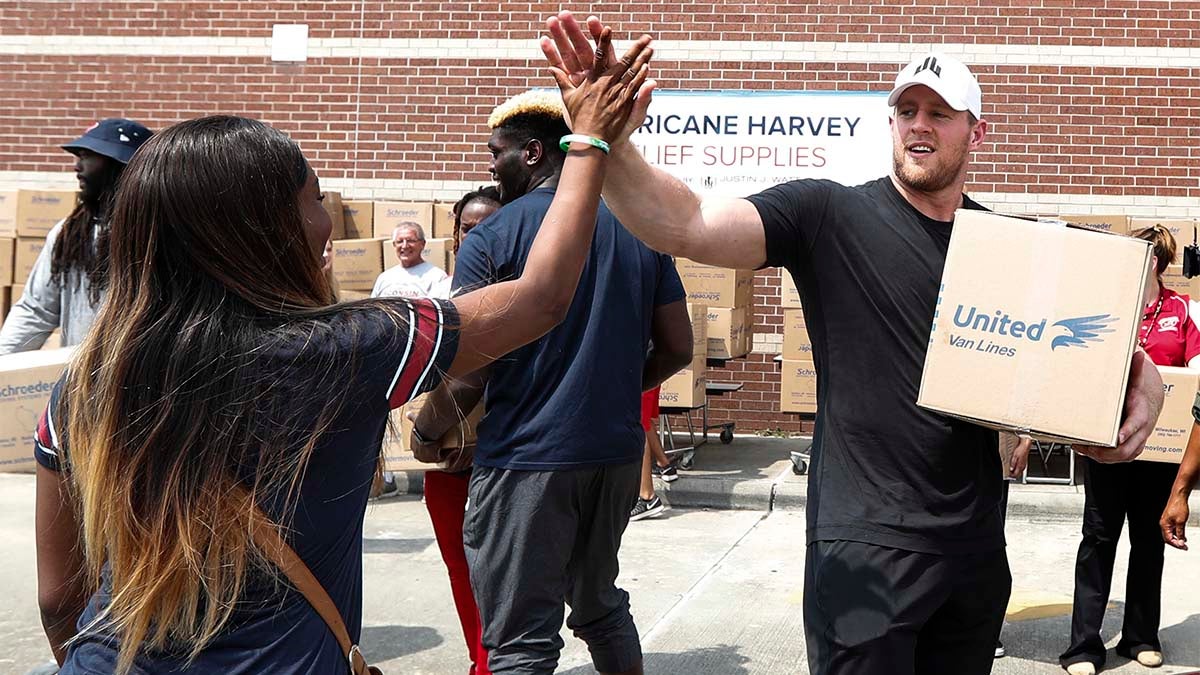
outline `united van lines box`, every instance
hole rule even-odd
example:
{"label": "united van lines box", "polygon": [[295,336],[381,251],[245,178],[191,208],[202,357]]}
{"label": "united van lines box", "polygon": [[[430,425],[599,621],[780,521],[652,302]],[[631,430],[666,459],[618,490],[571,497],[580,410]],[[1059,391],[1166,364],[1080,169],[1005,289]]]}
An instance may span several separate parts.
{"label": "united van lines box", "polygon": [[[409,442],[413,424],[408,418],[408,413],[419,413],[426,402],[428,395],[421,395],[390,414],[391,426],[385,434],[384,450],[386,471],[448,468],[445,464],[419,463],[413,455]],[[446,434],[442,444],[442,448],[462,450],[465,446],[474,446],[477,440],[476,431],[484,413],[484,407],[482,400],[473,410]]]}
{"label": "united van lines box", "polygon": [[1105,231],[1115,234],[1128,235],[1130,231],[1129,223],[1130,219],[1127,215],[1062,215],[1058,217],[1072,224],[1078,224]]}
{"label": "united van lines box", "polygon": [[737,358],[748,354],[751,348],[752,338],[751,318],[747,307],[730,308],[722,307],[707,307],[707,357],[719,359]]}
{"label": "united van lines box", "polygon": [[454,203],[433,203],[433,218],[432,233],[430,236],[441,238],[453,238],[454,218],[453,209]]}
{"label": "united van lines box", "polygon": [[1151,251],[1147,241],[1003,216],[986,212],[958,210],[946,258],[917,405],[998,429],[1019,431],[1056,441],[1115,446],[1129,369],[1142,312],[1142,294]]}
{"label": "united van lines box", "polygon": [[15,239],[6,237],[0,238],[0,286],[9,286],[13,284],[14,280],[15,248]]}
{"label": "united van lines box", "polygon": [[68,348],[44,351],[25,352],[0,356],[0,472],[33,472],[35,468],[32,441],[38,421],[47,404],[51,390],[60,377],[74,350]]}
{"label": "united van lines box", "polygon": [[790,272],[783,268],[780,268],[781,280],[781,307],[786,309],[791,308],[801,308],[801,303],[797,287]]}
{"label": "united van lines box", "polygon": [[12,190],[10,191],[0,191],[0,237],[15,238],[16,234],[15,223],[16,219],[17,197],[17,191]]}
{"label": "united van lines box", "polygon": [[780,412],[816,413],[817,409],[816,371],[814,363],[810,360],[801,360],[782,359]]}
{"label": "united van lines box", "polygon": [[808,333],[802,309],[787,309],[783,311],[784,320],[783,344],[781,355],[784,360],[812,360],[812,345]]}
{"label": "united van lines box", "polygon": [[353,290],[370,290],[383,270],[382,261],[382,241],[378,239],[355,239],[333,241],[334,253],[333,271],[336,279],[343,288]]}
{"label": "united van lines box", "polygon": [[330,217],[331,221],[332,229],[330,238],[333,240],[346,239],[344,220],[343,205],[340,192],[330,191],[325,191],[322,205]]}
{"label": "united van lines box", "polygon": [[17,205],[15,219],[15,232],[18,237],[45,237],[53,226],[68,216],[76,205],[76,193],[66,191],[47,191],[19,190],[17,196]]}
{"label": "united van lines box", "polygon": [[1196,225],[1196,221],[1191,219],[1166,219],[1144,218],[1131,218],[1129,224],[1129,233],[1132,234],[1140,230],[1151,227],[1157,224],[1165,228],[1172,234],[1180,248],[1184,245],[1191,243],[1193,239],[1193,229]]}
{"label": "united van lines box", "polygon": [[426,202],[382,202],[376,201],[374,205],[373,226],[373,236],[390,239],[395,228],[406,223],[414,223],[420,226],[428,239],[432,230],[433,204]]}
{"label": "united van lines box", "polygon": [[1158,366],[1164,385],[1164,404],[1153,432],[1147,441],[1143,453],[1136,459],[1157,462],[1180,463],[1192,431],[1194,423],[1192,408],[1200,381],[1200,371],[1179,367]]}
{"label": "united van lines box", "polygon": [[[358,200],[342,200],[344,238],[374,238],[374,202]],[[390,238],[391,232],[386,235]]]}
{"label": "united van lines box", "polygon": [[747,307],[752,304],[753,282],[754,271],[744,270],[735,270],[704,265],[684,258],[676,258],[676,266],[687,294],[688,302],[707,305],[710,309],[714,307]]}
{"label": "united van lines box", "polygon": [[13,281],[23,285],[27,280],[45,244],[45,238],[28,238],[22,237],[15,240],[14,254]]}

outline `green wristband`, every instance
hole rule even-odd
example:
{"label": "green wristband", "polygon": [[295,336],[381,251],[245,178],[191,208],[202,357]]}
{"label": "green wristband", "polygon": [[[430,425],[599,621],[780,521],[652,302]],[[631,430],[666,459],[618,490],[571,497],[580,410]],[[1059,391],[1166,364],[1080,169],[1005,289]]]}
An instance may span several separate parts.
{"label": "green wristband", "polygon": [[602,139],[580,134],[571,134],[563,136],[560,140],[560,147],[564,152],[568,151],[570,143],[575,142],[584,143],[599,149],[607,155],[610,151],[610,145]]}

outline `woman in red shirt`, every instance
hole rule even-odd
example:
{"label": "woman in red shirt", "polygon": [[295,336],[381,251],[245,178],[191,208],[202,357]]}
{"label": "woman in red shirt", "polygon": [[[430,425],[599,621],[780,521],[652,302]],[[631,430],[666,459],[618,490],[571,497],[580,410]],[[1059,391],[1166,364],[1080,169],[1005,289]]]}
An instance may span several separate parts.
{"label": "woman in red shirt", "polygon": [[[1109,596],[1117,545],[1124,522],[1128,517],[1130,548],[1123,627],[1116,653],[1148,667],[1158,667],[1163,661],[1158,634],[1161,605],[1161,581],[1164,557],[1164,542],[1157,524],[1169,498],[1178,467],[1169,463],[1138,461],[1120,464],[1101,464],[1085,457],[1085,509],[1081,541],[1076,562],[1071,644],[1059,661],[1071,675],[1093,674],[1104,664],[1106,652],[1100,630]],[[1133,235],[1154,244],[1151,272],[1147,280],[1139,345],[1156,365],[1200,367],[1200,330],[1194,318],[1200,309],[1193,310],[1191,299],[1162,285],[1162,273],[1176,259],[1176,241],[1166,229],[1156,224]]]}

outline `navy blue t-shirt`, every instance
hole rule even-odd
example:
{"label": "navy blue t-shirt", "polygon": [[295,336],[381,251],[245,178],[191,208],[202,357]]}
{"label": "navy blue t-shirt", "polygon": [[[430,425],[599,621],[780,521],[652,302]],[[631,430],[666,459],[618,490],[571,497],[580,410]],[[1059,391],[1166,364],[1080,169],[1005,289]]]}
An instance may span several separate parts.
{"label": "navy blue t-shirt", "polygon": [[[334,601],[354,642],[359,641],[362,621],[362,523],[389,411],[436,386],[456,355],[457,340],[458,317],[450,301],[392,299],[409,316],[408,325],[397,324],[379,310],[351,309],[334,316],[324,340],[298,340],[293,344],[281,344],[263,355],[259,373],[273,373],[284,391],[308,369],[347,373],[348,380],[322,397],[288,398],[283,404],[311,411],[310,420],[335,397],[341,399],[341,408],[314,451],[304,477],[288,541]],[[259,675],[263,673],[293,675],[348,672],[344,655],[329,628],[300,593],[259,573],[247,578],[247,588],[231,621],[190,666],[185,666],[187,652],[139,654],[133,672],[137,675],[184,674]],[[62,675],[115,673],[118,641],[103,624],[84,633],[70,649]],[[35,457],[42,466],[55,471],[70,470],[69,444],[56,420],[59,384],[36,432]],[[77,624],[81,631],[107,607],[111,593],[111,577],[105,569],[99,590],[93,595]],[[278,516],[278,505],[260,504],[269,515]]]}
{"label": "navy blue t-shirt", "polygon": [[[593,243],[566,320],[540,339],[501,358],[493,364],[485,395],[486,413],[479,427],[475,462],[483,467],[527,470],[559,470],[635,461],[641,457],[644,439],[640,418],[642,376],[654,308],[686,298],[671,257],[654,252],[630,234],[601,202]],[[456,261],[453,286],[464,291],[521,276],[532,244],[554,196],[554,188],[538,188],[504,207],[466,236]]]}

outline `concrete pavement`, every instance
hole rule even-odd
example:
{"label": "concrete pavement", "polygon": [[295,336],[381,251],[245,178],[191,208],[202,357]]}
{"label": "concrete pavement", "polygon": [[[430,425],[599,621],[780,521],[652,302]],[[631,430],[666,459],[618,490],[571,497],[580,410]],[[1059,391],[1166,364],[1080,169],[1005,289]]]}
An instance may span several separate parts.
{"label": "concrete pavement", "polygon": [[[622,551],[622,585],[629,590],[646,657],[646,672],[676,674],[807,673],[801,613],[804,546],[803,477],[792,476],[786,453],[796,441],[737,438],[732,445],[701,448],[694,468],[663,493],[675,505],[664,517],[630,524]],[[388,673],[465,673],[465,653],[446,578],[424,507],[415,494],[375,503],[367,514],[363,647]],[[1075,504],[1082,506],[1081,492],[1063,486],[1017,486],[1008,527],[1014,588],[1004,640],[1011,656],[996,661],[993,672],[1004,675],[1061,673],[1056,660],[1068,635],[1074,557],[1080,534]],[[49,655],[37,616],[32,519],[33,479],[29,476],[0,475],[0,634],[8,648],[0,653],[0,673],[20,675]],[[1167,553],[1162,635],[1168,665],[1156,672],[1175,675],[1200,669],[1200,550],[1185,552]],[[1104,628],[1111,647],[1120,629],[1127,550],[1123,542],[1114,577],[1113,603]],[[593,672],[584,646],[564,631],[565,647],[558,672],[579,675]],[[1109,672],[1131,675],[1144,670],[1110,653]],[[721,509],[684,508],[683,504],[704,499],[716,500]]]}

